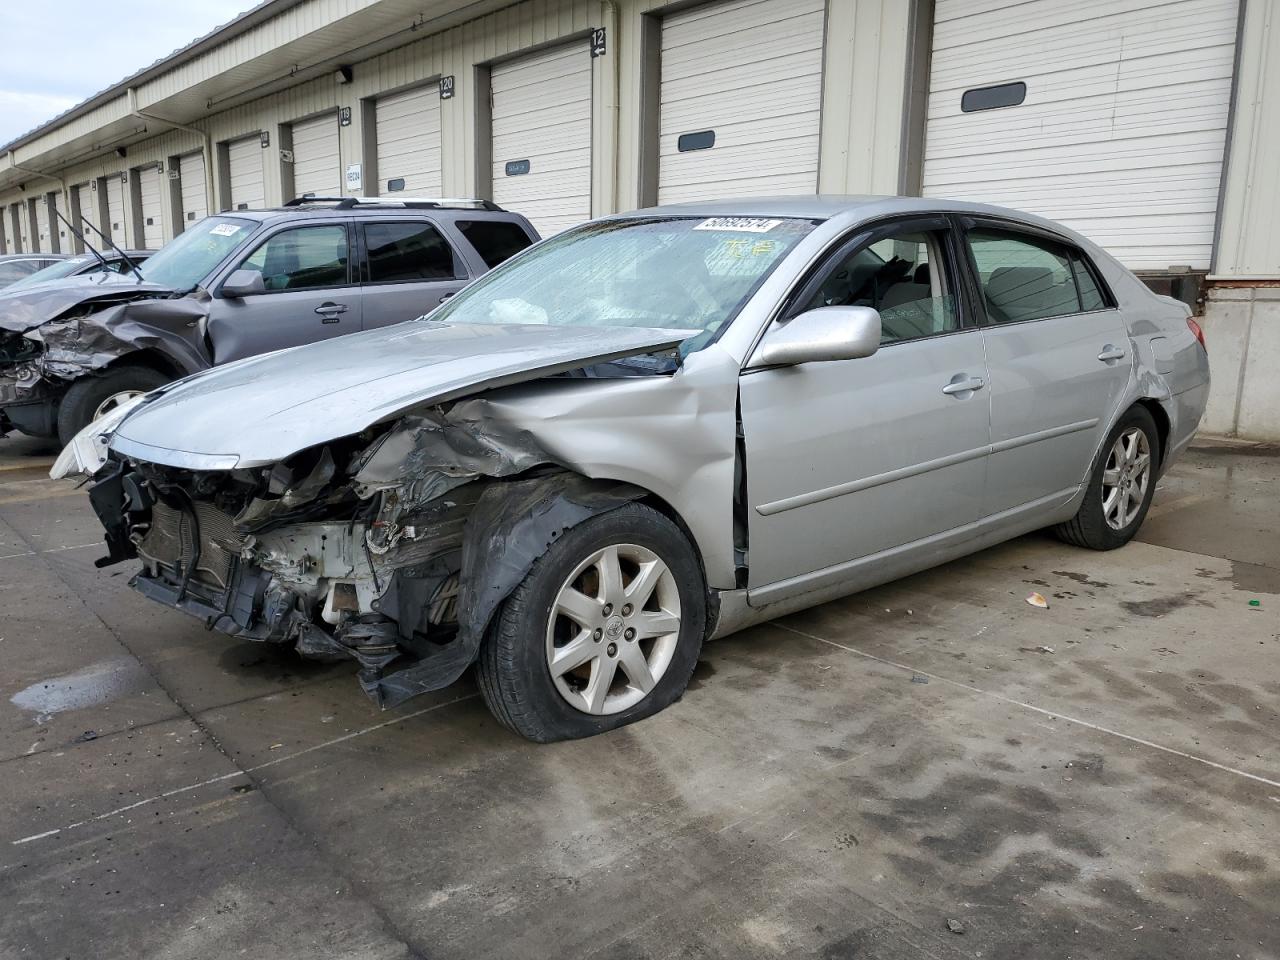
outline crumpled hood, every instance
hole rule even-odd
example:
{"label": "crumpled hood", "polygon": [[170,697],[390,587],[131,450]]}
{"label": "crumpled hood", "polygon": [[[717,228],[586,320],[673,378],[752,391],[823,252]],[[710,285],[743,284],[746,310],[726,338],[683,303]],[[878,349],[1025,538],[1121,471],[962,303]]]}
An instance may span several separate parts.
{"label": "crumpled hood", "polygon": [[254,357],[206,371],[162,389],[131,413],[112,436],[111,449],[150,462],[211,469],[274,463],[308,447],[353,434],[421,403],[439,402],[588,365],[673,347],[695,331],[541,325],[463,325],[425,321],[404,323]]}
{"label": "crumpled hood", "polygon": [[0,291],[0,329],[20,333],[32,329],[60,316],[75,306],[99,299],[113,300],[134,295],[168,296],[173,292],[160,284],[138,281],[135,277],[112,273],[67,278],[7,292]]}

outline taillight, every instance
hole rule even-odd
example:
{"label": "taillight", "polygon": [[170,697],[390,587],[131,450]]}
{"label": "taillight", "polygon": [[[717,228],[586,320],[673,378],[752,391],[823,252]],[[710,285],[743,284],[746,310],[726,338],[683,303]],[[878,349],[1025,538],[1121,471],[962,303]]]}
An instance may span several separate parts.
{"label": "taillight", "polygon": [[1190,330],[1203,349],[1207,351],[1207,347],[1203,330],[1194,318],[1188,317],[1186,322]]}

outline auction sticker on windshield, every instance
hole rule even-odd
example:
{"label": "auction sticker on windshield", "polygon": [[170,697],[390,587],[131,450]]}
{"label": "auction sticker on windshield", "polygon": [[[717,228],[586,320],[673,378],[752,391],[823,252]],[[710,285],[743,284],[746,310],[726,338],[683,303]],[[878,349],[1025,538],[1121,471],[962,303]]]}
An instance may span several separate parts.
{"label": "auction sticker on windshield", "polygon": [[731,231],[753,233],[767,233],[779,225],[782,221],[775,219],[747,218],[742,217],[717,217],[704,220],[692,229],[697,230],[710,230]]}
{"label": "auction sticker on windshield", "polygon": [[216,236],[229,237],[236,235],[243,228],[237,225],[224,223],[214,226],[210,231],[211,234]]}

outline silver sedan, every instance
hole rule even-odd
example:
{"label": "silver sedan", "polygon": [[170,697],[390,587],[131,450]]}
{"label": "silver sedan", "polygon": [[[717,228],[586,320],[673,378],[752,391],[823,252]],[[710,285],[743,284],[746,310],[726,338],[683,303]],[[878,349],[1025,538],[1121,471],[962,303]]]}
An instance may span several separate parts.
{"label": "silver sedan", "polygon": [[474,663],[486,703],[509,729],[539,742],[595,734],[655,713],[684,693],[703,640],[902,576],[1045,526],[1076,546],[1106,550],[1128,543],[1144,519],[1158,477],[1190,441],[1205,405],[1209,373],[1202,335],[1184,304],[1156,295],[1098,246],[1055,223],[996,207],[908,198],[802,198],[666,207],[597,220],[533,246],[420,320],[234,363],[162,388],[91,427],[65,450],[55,473],[93,472],[92,501],[106,529],[110,562],[140,560],[133,587],[230,635],[293,646],[306,656],[355,659],[362,689],[385,706],[453,682]]}

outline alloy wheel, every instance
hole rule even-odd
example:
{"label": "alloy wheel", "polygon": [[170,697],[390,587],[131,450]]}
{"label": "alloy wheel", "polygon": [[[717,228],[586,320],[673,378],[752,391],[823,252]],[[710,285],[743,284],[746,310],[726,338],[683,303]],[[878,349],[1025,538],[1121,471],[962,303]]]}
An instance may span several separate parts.
{"label": "alloy wheel", "polygon": [[1121,433],[1116,439],[1109,453],[1102,476],[1102,508],[1107,525],[1115,530],[1124,530],[1135,520],[1143,505],[1151,478],[1151,457],[1149,440],[1145,431],[1133,426]]}
{"label": "alloy wheel", "polygon": [[138,390],[125,390],[110,395],[95,408],[91,420],[96,421],[122,404],[142,394],[146,391]]}
{"label": "alloy wheel", "polygon": [[681,613],[678,585],[668,566],[651,550],[635,544],[615,544],[597,551],[582,561],[567,578],[557,593],[546,628],[547,665],[558,693],[573,707],[592,716],[619,713],[637,704],[656,686],[670,665],[679,640]]}

